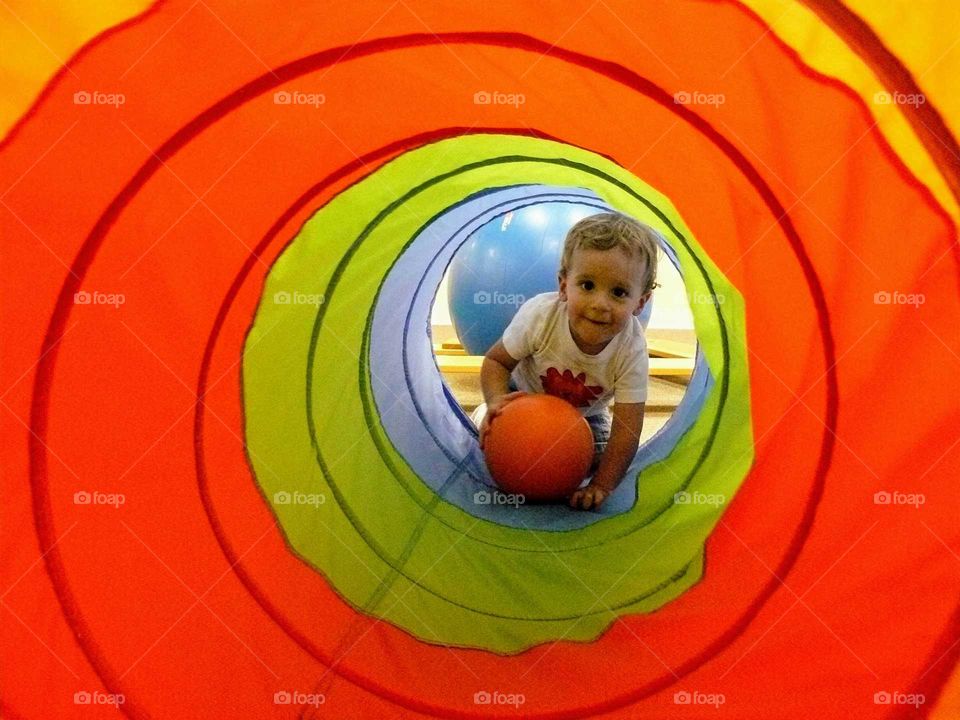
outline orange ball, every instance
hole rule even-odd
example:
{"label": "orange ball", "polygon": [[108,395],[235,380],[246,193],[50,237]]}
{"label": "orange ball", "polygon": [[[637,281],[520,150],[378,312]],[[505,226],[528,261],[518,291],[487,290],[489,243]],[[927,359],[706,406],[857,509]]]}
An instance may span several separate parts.
{"label": "orange ball", "polygon": [[531,394],[509,402],[491,422],[484,444],[486,463],[494,480],[504,492],[524,495],[527,501],[544,501],[557,500],[567,497],[580,485],[590,468],[594,453],[593,437],[588,423],[570,403],[555,396],[544,394]]}

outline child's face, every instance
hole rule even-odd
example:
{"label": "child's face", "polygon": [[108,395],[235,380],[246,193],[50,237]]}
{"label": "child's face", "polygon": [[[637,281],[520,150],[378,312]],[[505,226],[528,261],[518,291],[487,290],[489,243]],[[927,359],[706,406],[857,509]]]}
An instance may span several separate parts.
{"label": "child's face", "polygon": [[616,247],[608,250],[601,250],[580,248],[574,251],[567,274],[559,274],[560,298],[566,301],[571,334],[580,349],[589,354],[599,353],[614,337],[626,327],[632,316],[639,315],[651,293],[641,293],[645,264],[621,248]]}

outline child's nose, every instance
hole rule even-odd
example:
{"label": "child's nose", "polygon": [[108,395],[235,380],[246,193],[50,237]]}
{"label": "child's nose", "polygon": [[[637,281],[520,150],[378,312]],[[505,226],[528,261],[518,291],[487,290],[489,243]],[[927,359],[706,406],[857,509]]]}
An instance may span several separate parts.
{"label": "child's nose", "polygon": [[607,312],[610,306],[609,301],[603,294],[597,293],[593,299],[593,307],[595,311],[602,312]]}

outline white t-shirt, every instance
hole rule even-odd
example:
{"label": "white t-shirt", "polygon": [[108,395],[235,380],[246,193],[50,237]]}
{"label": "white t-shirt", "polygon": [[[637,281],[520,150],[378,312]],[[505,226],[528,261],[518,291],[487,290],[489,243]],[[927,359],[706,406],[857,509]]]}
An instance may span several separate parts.
{"label": "white t-shirt", "polygon": [[611,340],[601,352],[595,355],[584,353],[576,344],[569,329],[566,302],[559,299],[558,291],[536,295],[522,305],[503,334],[502,342],[508,354],[519,361],[512,374],[518,389],[527,392],[552,394],[568,400],[586,417],[606,412],[611,400],[621,403],[646,402],[649,360],[644,331],[639,319],[633,315],[627,326]]}

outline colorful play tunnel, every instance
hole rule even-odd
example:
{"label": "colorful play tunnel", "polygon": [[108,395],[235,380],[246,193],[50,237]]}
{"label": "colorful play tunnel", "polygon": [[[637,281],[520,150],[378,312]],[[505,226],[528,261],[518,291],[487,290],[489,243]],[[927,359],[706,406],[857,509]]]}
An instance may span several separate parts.
{"label": "colorful play tunnel", "polygon": [[[3,522],[0,715],[11,718],[433,717],[634,718],[960,718],[960,252],[957,247],[958,105],[950,83],[960,65],[960,13],[944,2],[876,9],[867,3],[731,1],[548,3],[258,5],[200,0],[96,12],[79,7],[52,18],[22,2],[2,7],[0,21],[17,54],[2,60],[10,88],[0,157],[2,257]],[[442,380],[430,338],[430,309],[455,252],[491,219],[543,202],[625,212],[655,227],[688,293],[698,345],[693,374],[674,417],[639,450],[625,480],[599,513],[546,505],[498,506],[475,501],[493,489],[471,423]]]}

